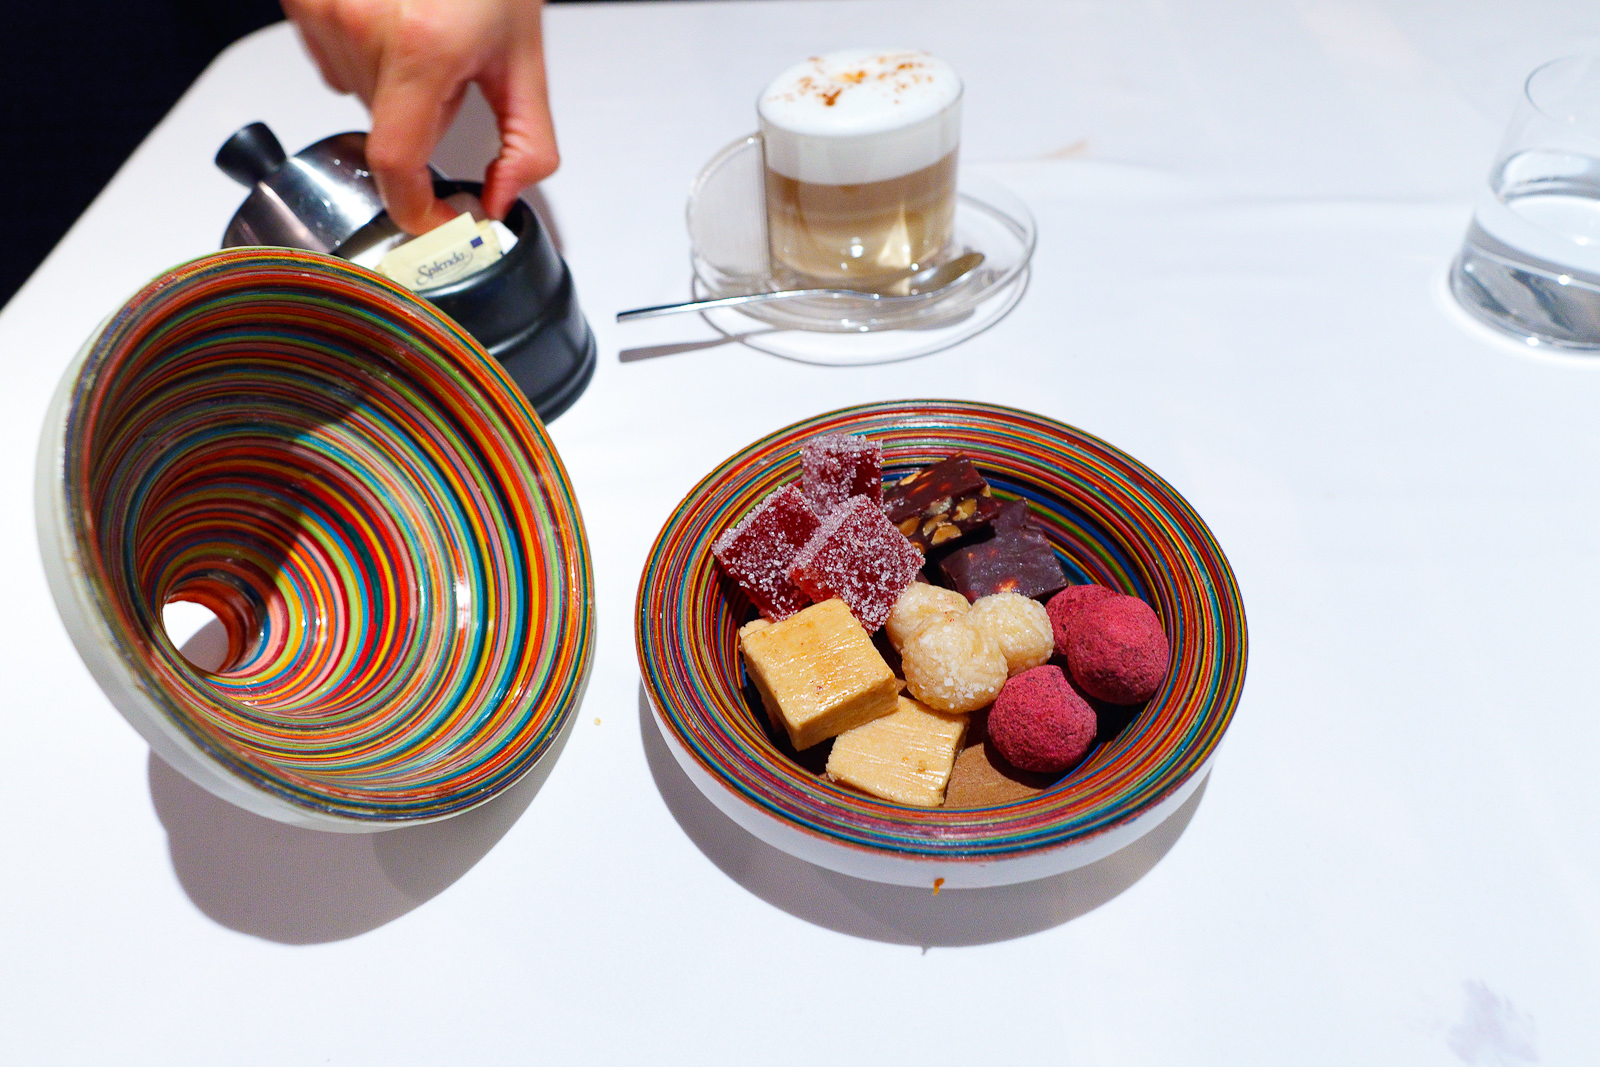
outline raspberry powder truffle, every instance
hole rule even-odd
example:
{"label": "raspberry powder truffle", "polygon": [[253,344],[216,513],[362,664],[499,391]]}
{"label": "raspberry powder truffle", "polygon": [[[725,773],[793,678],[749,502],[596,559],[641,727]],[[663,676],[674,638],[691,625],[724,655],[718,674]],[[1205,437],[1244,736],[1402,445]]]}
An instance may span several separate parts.
{"label": "raspberry powder truffle", "polygon": [[1087,584],[1070,586],[1053,596],[1047,603],[1047,612],[1053,629],[1056,654],[1066,655],[1069,631],[1077,617],[1087,605],[1107,597],[1118,595],[1113,590],[1101,585]]}
{"label": "raspberry powder truffle", "polygon": [[1169,646],[1158,615],[1143,601],[1134,596],[1112,595],[1084,605],[1071,624],[1065,651],[1073,678],[1089,695],[1116,704],[1135,704],[1149,699],[1160,686],[1168,668]]}
{"label": "raspberry powder truffle", "polygon": [[1019,769],[1044,773],[1060,773],[1079,761],[1090,748],[1097,731],[1097,717],[1087,703],[1077,694],[1058,666],[1046,665],[1027,670],[1010,679],[1001,690],[989,714],[987,728],[991,740],[1004,758]]}

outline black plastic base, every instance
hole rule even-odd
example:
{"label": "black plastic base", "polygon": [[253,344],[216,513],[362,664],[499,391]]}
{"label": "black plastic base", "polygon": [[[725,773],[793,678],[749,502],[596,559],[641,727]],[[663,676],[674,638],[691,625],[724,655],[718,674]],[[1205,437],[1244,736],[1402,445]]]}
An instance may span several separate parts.
{"label": "black plastic base", "polygon": [[[418,293],[461,324],[498,361],[547,423],[571,407],[590,382],[597,362],[597,343],[576,299],[572,277],[533,211],[525,202],[517,200],[504,222],[519,238],[515,246],[491,267],[453,284]],[[435,183],[436,196],[462,191],[481,194],[481,182],[448,181]]]}

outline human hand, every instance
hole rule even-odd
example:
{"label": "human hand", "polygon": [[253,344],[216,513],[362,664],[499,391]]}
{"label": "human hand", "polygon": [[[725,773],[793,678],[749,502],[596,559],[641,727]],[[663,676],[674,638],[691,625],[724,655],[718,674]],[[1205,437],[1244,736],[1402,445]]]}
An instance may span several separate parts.
{"label": "human hand", "polygon": [[486,172],[482,199],[487,213],[502,219],[522,189],[554,172],[559,160],[548,102],[541,30],[541,0],[281,0],[330,88],[359,96],[368,106],[373,119],[367,143],[367,160],[390,215],[400,227],[415,235],[448,221],[456,213],[434,198],[427,162],[460,108],[468,84],[477,83],[497,118],[502,148]]}

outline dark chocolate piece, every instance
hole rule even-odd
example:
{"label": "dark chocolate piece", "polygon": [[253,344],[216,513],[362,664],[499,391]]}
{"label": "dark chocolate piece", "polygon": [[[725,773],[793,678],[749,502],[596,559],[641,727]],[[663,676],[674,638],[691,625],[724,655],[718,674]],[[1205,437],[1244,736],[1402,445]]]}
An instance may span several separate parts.
{"label": "dark chocolate piece", "polygon": [[993,528],[997,533],[1039,528],[1033,519],[1026,502],[1020,498],[1002,504],[992,523]]}
{"label": "dark chocolate piece", "polygon": [[994,521],[994,534],[991,540],[955,549],[938,564],[948,583],[972,601],[998,592],[1014,592],[1034,598],[1043,598],[1065,587],[1068,581],[1046,536],[1028,517],[1025,502],[1019,501],[1008,502]]}
{"label": "dark chocolate piece", "polygon": [[971,531],[988,525],[1000,511],[1000,503],[992,497],[989,486],[965,455],[957,454],[884,487],[884,512],[894,525],[922,551],[947,543]]}

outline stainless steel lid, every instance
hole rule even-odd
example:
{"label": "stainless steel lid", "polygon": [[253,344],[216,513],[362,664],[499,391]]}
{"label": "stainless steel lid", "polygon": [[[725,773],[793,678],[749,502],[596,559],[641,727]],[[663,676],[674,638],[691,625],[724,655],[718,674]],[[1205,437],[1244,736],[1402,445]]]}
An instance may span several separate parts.
{"label": "stainless steel lid", "polygon": [[366,133],[346,132],[328,137],[287,158],[276,136],[264,123],[256,122],[240,129],[223,144],[214,161],[224,172],[252,190],[227,227],[221,245],[225,248],[246,245],[271,245],[301,248],[330,254],[385,210],[365,159]]}

